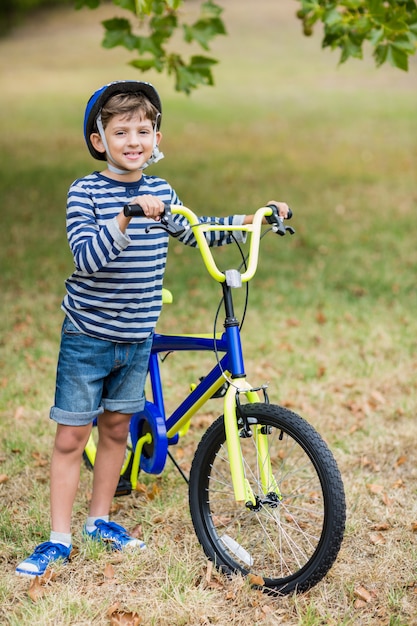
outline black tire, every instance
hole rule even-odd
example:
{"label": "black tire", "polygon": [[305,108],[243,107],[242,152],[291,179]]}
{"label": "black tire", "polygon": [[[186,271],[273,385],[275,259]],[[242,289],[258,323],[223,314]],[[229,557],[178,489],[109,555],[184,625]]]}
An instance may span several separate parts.
{"label": "black tire", "polygon": [[[223,416],[219,417],[208,429],[199,444],[191,467],[189,487],[189,503],[194,529],[207,557],[215,563],[217,568],[227,573],[238,572],[250,577],[251,582],[265,591],[281,594],[305,591],[318,583],[330,569],[339,553],[345,529],[346,509],[343,483],[335,460],[327,445],[313,427],[298,415],[282,407],[260,403],[241,406],[243,420],[239,420],[243,461],[246,475],[258,503],[252,508],[235,501],[231,478]],[[253,433],[256,427],[267,434],[269,456],[277,489],[262,489],[256,453],[255,436],[245,437],[244,424],[246,420]]]}

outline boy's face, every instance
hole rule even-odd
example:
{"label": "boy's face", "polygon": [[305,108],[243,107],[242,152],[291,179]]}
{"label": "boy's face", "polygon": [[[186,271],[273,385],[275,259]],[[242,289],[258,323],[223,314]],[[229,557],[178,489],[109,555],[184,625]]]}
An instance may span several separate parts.
{"label": "boy's face", "polygon": [[[154,129],[151,120],[144,118],[137,113],[132,116],[120,115],[116,115],[111,118],[105,130],[105,135],[112,161],[120,168],[134,172],[140,169],[152,155],[154,143]],[[105,152],[105,148],[99,134],[94,132],[91,136],[91,141],[95,149],[100,152]],[[156,134],[156,141],[158,145],[162,136],[159,130]]]}

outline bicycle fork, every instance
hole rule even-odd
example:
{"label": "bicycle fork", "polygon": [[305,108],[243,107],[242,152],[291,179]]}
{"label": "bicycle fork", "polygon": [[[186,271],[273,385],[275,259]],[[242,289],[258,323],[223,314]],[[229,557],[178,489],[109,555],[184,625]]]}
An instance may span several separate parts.
{"label": "bicycle fork", "polygon": [[[238,415],[236,409],[236,395],[244,392],[250,404],[260,401],[257,390],[252,389],[245,379],[237,379],[228,389],[224,402],[224,420],[227,446],[233,487],[236,501],[244,503],[249,508],[254,509],[258,507],[258,501],[254,494],[249,482],[245,475],[243,456],[241,448],[241,431],[244,437],[244,430],[239,430]],[[261,427],[255,424],[253,430],[246,436],[254,436],[259,474],[263,493],[269,496],[273,493],[280,500],[281,494],[273,472],[269,450],[268,433],[262,432]]]}
{"label": "bicycle fork", "polygon": [[[241,436],[239,430],[237,406],[239,402],[239,393],[244,392],[249,403],[259,402],[258,390],[251,387],[246,380],[239,325],[234,315],[231,286],[223,282],[223,292],[226,315],[225,324],[226,337],[228,345],[229,363],[233,381],[226,393],[224,401],[224,419],[226,439],[233,487],[236,502],[244,502],[247,507],[253,510],[258,508],[259,502],[255,496],[248,480],[245,475],[245,471],[241,445]],[[268,434],[261,431],[259,425],[254,425],[254,435],[248,427],[245,435],[255,437],[259,475],[263,493],[270,497],[272,493],[281,500],[281,494],[273,474],[271,461],[269,453]],[[243,437],[246,431],[241,430]]]}

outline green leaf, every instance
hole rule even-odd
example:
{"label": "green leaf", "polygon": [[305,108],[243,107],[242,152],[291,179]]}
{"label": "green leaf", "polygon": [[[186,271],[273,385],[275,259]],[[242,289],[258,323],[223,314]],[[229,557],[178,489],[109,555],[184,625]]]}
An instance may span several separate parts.
{"label": "green leaf", "polygon": [[191,43],[193,41],[197,41],[204,50],[209,50],[209,41],[217,35],[225,35],[226,31],[222,20],[218,18],[213,18],[209,19],[200,19],[192,25],[183,24],[184,38],[187,43]]}
{"label": "green leaf", "polygon": [[102,44],[106,48],[112,48],[119,45],[126,47],[129,50],[133,50],[136,45],[136,37],[132,34],[130,22],[126,19],[122,18],[113,18],[113,19],[102,22],[106,32],[105,33]]}
{"label": "green leaf", "polygon": [[412,54],[416,52],[416,48],[413,35],[410,37],[406,35],[402,35],[395,38],[391,43],[393,47],[403,51],[407,53]]}
{"label": "green leaf", "polygon": [[368,7],[369,13],[374,22],[381,24],[385,21],[385,8],[383,4],[383,0],[368,0]]}
{"label": "green leaf", "polygon": [[342,47],[342,52],[340,60],[340,63],[344,63],[350,57],[361,58],[363,57],[362,50],[362,46],[357,42],[350,37],[346,37],[344,43]]}
{"label": "green leaf", "polygon": [[323,18],[323,22],[329,26],[333,26],[337,24],[340,24],[343,20],[343,18],[341,14],[337,9],[336,7],[333,7],[329,10],[325,11]]}
{"label": "green leaf", "polygon": [[218,61],[201,55],[192,56],[187,66],[178,55],[172,54],[168,60],[168,74],[175,74],[175,86],[176,90],[189,94],[201,84],[210,85],[214,84],[211,68]]}
{"label": "green leaf", "polygon": [[78,10],[84,7],[89,7],[87,8],[93,9],[97,8],[100,4],[100,0],[75,0],[75,8]]}
{"label": "green leaf", "polygon": [[208,0],[202,4],[202,6],[201,10],[203,15],[207,15],[213,17],[219,17],[223,11],[221,7],[210,0]]}
{"label": "green leaf", "polygon": [[136,4],[135,0],[113,0],[113,3],[119,6],[125,10],[128,10],[134,13],[136,13]]}
{"label": "green leaf", "polygon": [[175,11],[183,4],[183,0],[166,0],[166,2],[169,8]]}
{"label": "green leaf", "polygon": [[370,34],[368,38],[370,42],[374,47],[378,45],[384,38],[385,32],[383,28],[379,28],[381,29],[373,29],[370,33]]}
{"label": "green leaf", "polygon": [[158,69],[157,64],[155,59],[135,59],[131,61],[128,64],[142,71],[147,71],[151,69],[157,69],[160,73],[161,69]]}
{"label": "green leaf", "polygon": [[399,33],[407,31],[408,29],[407,23],[404,20],[396,18],[389,21],[385,23],[384,27],[388,30]]}
{"label": "green leaf", "polygon": [[404,71],[408,71],[408,57],[407,53],[397,47],[393,44],[388,44],[387,60],[394,66]]}
{"label": "green leaf", "polygon": [[373,53],[373,55],[375,59],[376,64],[378,67],[382,65],[386,61],[388,52],[388,48],[387,44],[383,44],[376,47]]}
{"label": "green leaf", "polygon": [[152,38],[160,43],[170,38],[177,27],[177,18],[173,13],[168,15],[153,17],[150,22],[150,25],[152,29]]}
{"label": "green leaf", "polygon": [[137,14],[140,15],[150,15],[152,12],[152,8],[153,0],[135,0],[135,5]]}

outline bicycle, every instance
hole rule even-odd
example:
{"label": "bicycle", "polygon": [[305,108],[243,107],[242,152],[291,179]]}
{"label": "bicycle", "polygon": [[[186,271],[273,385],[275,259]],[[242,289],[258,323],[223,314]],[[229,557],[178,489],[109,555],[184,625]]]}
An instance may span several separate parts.
{"label": "bicycle", "polygon": [[[223,286],[224,333],[211,336],[169,335],[155,332],[149,365],[149,377],[152,400],[147,399],[144,410],[131,418],[129,443],[117,493],[127,493],[136,488],[139,470],[152,474],[161,474],[169,455],[189,484],[189,506],[194,530],[205,554],[224,573],[240,573],[248,577],[252,585],[274,594],[304,592],[322,580],[334,563],[341,547],[345,528],[346,508],[343,482],[334,456],[320,435],[305,419],[284,407],[269,403],[266,384],[253,388],[246,379],[239,323],[235,316],[232,291],[253,279],[257,268],[263,216],[273,215],[272,207],[263,207],[257,210],[252,224],[227,227],[231,231],[240,229],[249,235],[249,252],[243,268],[219,271],[204,233],[225,228],[215,224],[202,224],[191,210],[181,205],[167,206],[160,222],[148,228],[163,227],[175,238],[183,231],[173,218],[174,213],[184,216],[193,230],[205,266],[211,277]],[[216,363],[172,413],[166,416],[160,368],[160,354],[174,351],[212,351],[216,356]],[[188,479],[168,451],[186,431],[193,416],[212,397],[223,397],[224,412],[207,429],[197,446]],[[95,444],[92,435],[85,449],[85,459],[89,467],[94,466]],[[278,218],[272,229],[280,235],[295,231]],[[143,215],[138,205],[125,205],[125,215]]]}

